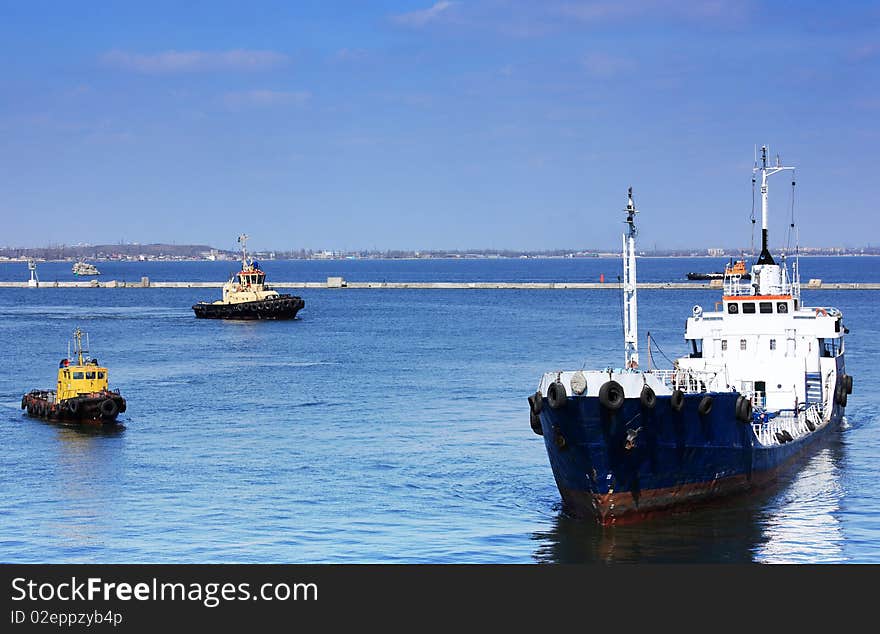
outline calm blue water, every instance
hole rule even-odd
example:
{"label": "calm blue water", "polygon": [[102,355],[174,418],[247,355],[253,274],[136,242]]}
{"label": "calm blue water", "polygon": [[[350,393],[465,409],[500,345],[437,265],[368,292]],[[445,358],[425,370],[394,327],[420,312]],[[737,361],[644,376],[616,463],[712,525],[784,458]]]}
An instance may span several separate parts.
{"label": "calm blue water", "polygon": [[[880,562],[880,489],[876,477],[879,372],[872,361],[880,327],[879,293],[856,291],[805,291],[804,302],[841,307],[849,329],[847,365],[856,382],[847,410],[848,427],[807,456],[780,484],[762,495],[630,527],[604,529],[564,517],[541,438],[530,432],[526,399],[545,370],[610,365],[621,358],[620,299],[616,291],[479,291],[307,290],[300,320],[278,323],[243,323],[195,320],[189,305],[218,295],[218,289],[0,289],[0,333],[5,361],[0,387],[0,562],[541,562],[642,561]],[[91,434],[27,419],[18,408],[22,392],[51,384],[75,325],[89,331],[93,354],[110,367],[111,383],[129,399],[123,431]],[[338,273],[350,279],[581,280],[616,276],[611,260],[531,260],[527,261],[266,262],[270,279],[319,279]],[[711,308],[716,291],[640,291],[640,323],[670,357],[682,353],[683,322],[696,302]],[[121,264],[105,279],[223,279],[229,263]],[[804,278],[876,279],[868,259],[817,258],[803,267]],[[640,278],[651,280],[710,261],[640,260]]]}

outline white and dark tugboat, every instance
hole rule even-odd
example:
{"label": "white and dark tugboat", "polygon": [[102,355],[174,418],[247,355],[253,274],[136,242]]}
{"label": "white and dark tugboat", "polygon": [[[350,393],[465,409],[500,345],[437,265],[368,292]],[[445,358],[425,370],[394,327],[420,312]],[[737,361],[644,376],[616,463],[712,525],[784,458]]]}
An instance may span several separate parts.
{"label": "white and dark tugboat", "polygon": [[249,320],[278,320],[295,318],[298,311],[304,307],[304,302],[300,297],[287,294],[280,294],[265,283],[265,274],[260,267],[259,263],[248,257],[246,250],[246,243],[248,236],[243,234],[237,239],[242,245],[242,269],[236,273],[222,286],[222,299],[212,303],[200,302],[192,306],[197,318]]}
{"label": "white and dark tugboat", "polygon": [[623,239],[624,367],[589,371],[561,371],[544,373],[537,392],[529,398],[532,429],[544,438],[552,470],[566,510],[575,516],[593,516],[603,525],[641,520],[660,512],[680,509],[733,493],[752,491],[772,481],[796,456],[841,424],[853,380],[845,371],[843,314],[836,308],[802,306],[797,257],[790,273],[784,259],[778,264],[768,249],[768,177],[794,168],[768,164],[766,146],[754,171],[760,175],[762,206],[762,250],[747,284],[736,272],[725,276],[721,301],[710,311],[696,305],[686,323],[685,338],[691,353],[674,361],[672,370],[642,370],[639,365],[636,304],[635,209],[631,189],[626,211],[628,230]]}

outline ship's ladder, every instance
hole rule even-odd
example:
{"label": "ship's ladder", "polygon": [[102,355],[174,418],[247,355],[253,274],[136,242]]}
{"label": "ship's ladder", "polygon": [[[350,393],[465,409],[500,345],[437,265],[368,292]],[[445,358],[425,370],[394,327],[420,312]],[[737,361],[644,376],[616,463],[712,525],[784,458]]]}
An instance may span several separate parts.
{"label": "ship's ladder", "polygon": [[823,402],[822,389],[821,375],[819,372],[813,373],[808,372],[805,374],[806,384],[806,400],[807,404],[819,403]]}

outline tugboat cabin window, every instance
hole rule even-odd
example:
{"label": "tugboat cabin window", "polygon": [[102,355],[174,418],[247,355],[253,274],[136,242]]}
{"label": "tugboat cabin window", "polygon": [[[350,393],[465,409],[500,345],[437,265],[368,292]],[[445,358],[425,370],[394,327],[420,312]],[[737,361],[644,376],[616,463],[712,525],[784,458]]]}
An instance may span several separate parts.
{"label": "tugboat cabin window", "polygon": [[728,348],[728,344],[727,340],[722,340],[721,343],[721,349],[722,351],[726,351]]}
{"label": "tugboat cabin window", "polygon": [[728,305],[728,313],[731,314],[737,314],[739,309],[738,304],[734,302],[730,302]]}
{"label": "tugboat cabin window", "polygon": [[756,311],[754,302],[744,302],[742,306],[742,312],[746,314],[754,314]]}
{"label": "tugboat cabin window", "polygon": [[85,377],[83,372],[74,372],[73,375],[73,379],[76,380],[81,380]]}
{"label": "tugboat cabin window", "polygon": [[105,377],[105,373],[103,372],[98,372],[97,374],[97,378],[100,379],[104,379]]}
{"label": "tugboat cabin window", "polygon": [[760,313],[764,314],[769,313],[773,313],[773,306],[772,302],[759,302],[759,309]]}
{"label": "tugboat cabin window", "polygon": [[744,351],[747,350],[747,340],[745,339],[741,339],[740,342],[740,350]]}
{"label": "tugboat cabin window", "polygon": [[777,305],[777,312],[780,313],[787,313],[788,311],[788,306],[786,302],[778,302]]}
{"label": "tugboat cabin window", "polygon": [[85,375],[86,379],[90,380],[94,380],[96,377],[96,373],[94,372],[86,372]]}
{"label": "tugboat cabin window", "polygon": [[691,340],[692,348],[692,352],[690,355],[691,358],[702,358],[702,340],[694,339]]}
{"label": "tugboat cabin window", "polygon": [[776,339],[770,339],[769,344],[770,350],[776,350]]}

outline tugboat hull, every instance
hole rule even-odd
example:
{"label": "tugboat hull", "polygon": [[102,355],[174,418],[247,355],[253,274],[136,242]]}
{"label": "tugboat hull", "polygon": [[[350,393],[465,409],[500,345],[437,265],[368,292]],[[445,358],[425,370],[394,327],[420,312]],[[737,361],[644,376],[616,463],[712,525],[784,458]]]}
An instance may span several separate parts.
{"label": "tugboat hull", "polygon": [[65,424],[100,425],[116,425],[118,415],[126,410],[126,403],[124,398],[117,393],[110,392],[73,398],[57,402],[49,398],[49,393],[44,391],[34,391],[22,396],[21,407],[30,417]]}
{"label": "tugboat hull", "polygon": [[708,414],[702,416],[697,409],[704,394],[685,395],[685,405],[679,413],[670,407],[670,396],[658,396],[654,409],[646,411],[637,399],[627,399],[619,411],[611,412],[602,407],[597,397],[568,397],[564,407],[554,409],[545,403],[539,414],[541,429],[555,479],[567,513],[579,517],[593,517],[602,525],[632,523],[672,511],[685,510],[729,495],[753,491],[770,484],[791,461],[838,425],[842,417],[842,408],[835,408],[830,421],[810,434],[779,445],[765,446],[758,442],[749,423],[740,422],[734,415],[738,393],[713,393],[714,406]]}
{"label": "tugboat hull", "polygon": [[275,320],[294,319],[296,315],[304,306],[304,300],[297,296],[281,295],[275,298],[249,302],[227,303],[210,303],[202,302],[191,306],[197,318],[214,319],[249,320]]}

